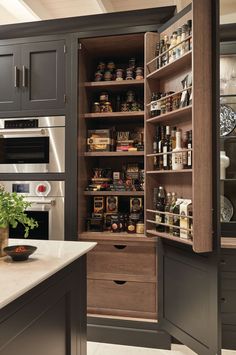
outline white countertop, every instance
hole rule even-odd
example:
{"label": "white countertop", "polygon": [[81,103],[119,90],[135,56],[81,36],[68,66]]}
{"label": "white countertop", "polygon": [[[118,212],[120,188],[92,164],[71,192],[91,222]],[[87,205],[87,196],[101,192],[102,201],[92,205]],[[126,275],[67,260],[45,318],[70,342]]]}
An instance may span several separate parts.
{"label": "white countertop", "polygon": [[17,245],[21,244],[30,245],[35,245],[38,249],[30,256],[28,260],[19,262],[14,262],[9,256],[0,258],[0,283],[1,287],[0,294],[0,309],[13,301],[31,289],[80,257],[95,247],[96,243],[90,242],[62,241],[57,241],[51,240],[49,241],[13,239],[15,240],[9,240],[9,245]]}

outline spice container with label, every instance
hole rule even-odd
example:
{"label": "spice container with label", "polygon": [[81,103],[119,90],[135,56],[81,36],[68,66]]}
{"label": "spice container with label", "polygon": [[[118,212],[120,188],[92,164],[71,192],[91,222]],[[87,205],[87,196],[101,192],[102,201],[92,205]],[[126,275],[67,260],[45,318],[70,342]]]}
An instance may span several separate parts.
{"label": "spice container with label", "polygon": [[98,102],[94,102],[92,108],[92,112],[95,113],[99,113],[100,111],[100,103]]}
{"label": "spice container with label", "polygon": [[122,69],[117,69],[116,72],[116,81],[122,81],[124,76],[124,70]]}
{"label": "spice container with label", "polygon": [[136,227],[136,233],[139,234],[144,234],[144,224],[143,220],[141,220],[137,222]]}
{"label": "spice container with label", "polygon": [[143,73],[143,68],[141,67],[137,67],[137,68],[135,72],[136,76],[135,77],[136,80],[142,80],[144,78]]}
{"label": "spice container with label", "polygon": [[127,233],[134,234],[132,233],[136,233],[136,224],[130,217],[129,220],[127,223]]}
{"label": "spice container with label", "polygon": [[133,76],[133,68],[127,68],[126,71],[126,80],[133,80],[134,79]]}

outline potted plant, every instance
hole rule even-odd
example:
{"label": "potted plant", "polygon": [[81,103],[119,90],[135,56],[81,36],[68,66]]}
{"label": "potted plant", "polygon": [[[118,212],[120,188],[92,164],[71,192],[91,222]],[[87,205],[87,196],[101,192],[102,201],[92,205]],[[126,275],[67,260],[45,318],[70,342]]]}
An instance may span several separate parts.
{"label": "potted plant", "polygon": [[38,223],[32,218],[28,217],[25,211],[32,204],[24,200],[24,196],[18,194],[13,192],[13,193],[6,192],[3,185],[0,185],[0,257],[4,256],[3,248],[8,245],[9,230],[9,226],[16,228],[19,222],[23,225],[25,231],[24,238],[28,237],[30,230],[38,227]]}

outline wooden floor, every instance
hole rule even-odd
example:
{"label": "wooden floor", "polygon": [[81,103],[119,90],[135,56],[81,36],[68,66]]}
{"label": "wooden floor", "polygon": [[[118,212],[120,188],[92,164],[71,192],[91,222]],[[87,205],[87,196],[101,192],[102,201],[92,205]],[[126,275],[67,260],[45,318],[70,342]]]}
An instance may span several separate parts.
{"label": "wooden floor", "polygon": [[[198,355],[193,352],[185,346],[179,345],[173,345],[171,351],[164,350],[160,349],[154,349],[134,347],[119,345],[108,344],[100,343],[88,342],[88,348],[87,355],[144,355]],[[236,355],[236,351],[227,350],[223,350],[222,353],[224,355]]]}

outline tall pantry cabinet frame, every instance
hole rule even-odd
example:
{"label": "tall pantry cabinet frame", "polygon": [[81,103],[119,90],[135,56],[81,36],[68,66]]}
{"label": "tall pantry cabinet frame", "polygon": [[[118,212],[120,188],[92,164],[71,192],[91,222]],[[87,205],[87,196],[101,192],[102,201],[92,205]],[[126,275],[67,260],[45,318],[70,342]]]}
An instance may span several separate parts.
{"label": "tall pantry cabinet frame", "polygon": [[[217,195],[217,185],[215,180],[218,176],[218,167],[217,154],[218,146],[216,138],[218,130],[216,118],[218,93],[217,89],[219,48],[217,41],[218,13],[218,1],[204,0],[192,0],[192,10],[176,21],[163,26],[158,33],[147,33],[145,37],[145,104],[146,108],[145,121],[145,138],[146,146],[145,169],[146,196],[145,201],[146,210],[145,219],[147,236],[158,238],[158,318],[160,327],[195,351],[199,354],[220,354],[221,350],[219,313],[218,272],[218,260],[217,255],[219,251],[218,218],[219,205]],[[175,171],[171,170],[157,171],[152,169],[153,163],[152,145],[156,124],[179,126],[183,131],[192,129],[193,135],[193,146],[192,150],[193,166],[190,170]],[[168,191],[176,191],[179,197],[191,198],[193,207],[193,222],[192,239],[185,239],[155,230],[155,211],[153,207],[153,189],[161,185]],[[192,42],[192,50],[173,62],[157,69],[153,66],[156,61],[155,52],[155,45],[165,34],[169,36],[191,17],[193,25]],[[177,111],[150,118],[149,109],[152,91],[181,91],[180,82],[192,70],[192,105]]]}

